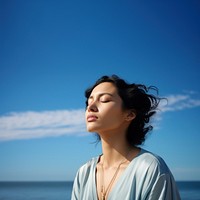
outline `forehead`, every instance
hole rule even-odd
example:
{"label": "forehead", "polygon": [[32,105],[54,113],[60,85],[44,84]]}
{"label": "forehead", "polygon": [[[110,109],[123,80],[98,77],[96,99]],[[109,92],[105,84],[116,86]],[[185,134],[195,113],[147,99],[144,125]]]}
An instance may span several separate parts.
{"label": "forehead", "polygon": [[101,93],[107,93],[112,94],[114,94],[112,95],[117,94],[117,90],[113,83],[108,82],[104,82],[102,83],[101,83],[95,87],[92,91],[91,95],[95,95]]}

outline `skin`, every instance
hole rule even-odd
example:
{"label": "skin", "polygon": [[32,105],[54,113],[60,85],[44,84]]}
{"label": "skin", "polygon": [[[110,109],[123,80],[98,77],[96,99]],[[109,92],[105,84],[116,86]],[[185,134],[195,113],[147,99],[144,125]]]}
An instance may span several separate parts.
{"label": "skin", "polygon": [[[96,180],[97,194],[100,198],[101,191],[101,187],[103,184],[105,188],[107,188],[118,166],[122,161],[125,162],[121,166],[118,174],[112,186],[106,195],[106,200],[115,183],[120,176],[134,157],[139,153],[140,149],[135,147],[131,147],[128,143],[126,139],[126,131],[128,127],[131,122],[135,117],[135,113],[130,110],[126,110],[122,108],[122,100],[118,94],[117,89],[113,84],[108,82],[104,82],[96,86],[93,90],[88,100],[88,106],[85,114],[87,130],[90,132],[96,132],[101,138],[102,146],[102,150],[103,154],[100,156],[99,161],[97,165]],[[104,173],[104,181],[102,181],[102,166]]]}
{"label": "skin", "polygon": [[114,133],[119,132],[119,129],[122,130],[126,129],[128,124],[126,120],[127,111],[123,111],[122,108],[122,101],[118,94],[117,93],[116,89],[113,84],[109,83],[105,82],[107,83],[102,83],[94,88],[88,100],[88,108],[86,112],[86,118],[87,130],[90,132],[96,132],[102,136],[110,135]]}

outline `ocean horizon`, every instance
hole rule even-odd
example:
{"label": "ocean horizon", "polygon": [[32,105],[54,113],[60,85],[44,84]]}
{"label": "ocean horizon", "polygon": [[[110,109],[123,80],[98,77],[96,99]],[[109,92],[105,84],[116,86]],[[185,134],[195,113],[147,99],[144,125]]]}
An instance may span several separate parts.
{"label": "ocean horizon", "polygon": [[[0,181],[0,200],[70,200],[71,198],[71,193],[73,185],[73,181]],[[182,200],[200,200],[200,181],[176,181],[179,189],[180,195]]]}

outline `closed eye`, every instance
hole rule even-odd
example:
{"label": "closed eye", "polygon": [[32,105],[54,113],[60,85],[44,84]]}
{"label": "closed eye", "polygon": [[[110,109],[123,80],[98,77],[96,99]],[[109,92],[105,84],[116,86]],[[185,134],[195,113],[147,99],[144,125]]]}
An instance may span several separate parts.
{"label": "closed eye", "polygon": [[102,103],[106,103],[111,101],[110,100],[101,100]]}
{"label": "closed eye", "polygon": [[112,98],[108,95],[107,94],[102,96],[101,96],[99,100],[101,101],[99,102],[106,103],[112,101]]}
{"label": "closed eye", "polygon": [[112,101],[110,100],[100,100],[100,102],[105,103]]}

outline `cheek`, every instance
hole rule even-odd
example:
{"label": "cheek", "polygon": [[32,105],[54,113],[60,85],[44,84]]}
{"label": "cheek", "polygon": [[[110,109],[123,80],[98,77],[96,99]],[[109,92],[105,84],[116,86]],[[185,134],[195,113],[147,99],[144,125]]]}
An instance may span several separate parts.
{"label": "cheek", "polygon": [[119,122],[124,121],[124,115],[121,109],[117,106],[113,106],[113,108],[112,109],[104,110],[104,114],[101,116],[103,121],[106,123],[106,122],[110,123],[111,122],[115,123]]}

